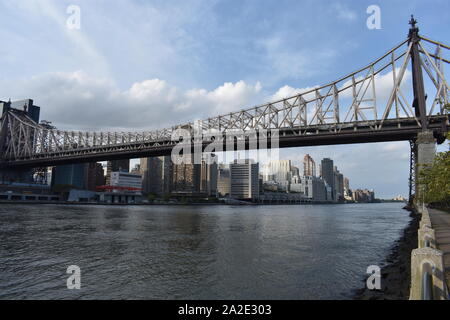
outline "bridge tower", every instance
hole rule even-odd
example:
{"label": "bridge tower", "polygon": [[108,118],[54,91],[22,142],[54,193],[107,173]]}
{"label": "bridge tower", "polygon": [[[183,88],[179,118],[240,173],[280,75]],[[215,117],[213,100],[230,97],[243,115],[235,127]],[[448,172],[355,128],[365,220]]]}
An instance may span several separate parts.
{"label": "bridge tower", "polygon": [[[34,105],[31,99],[11,102],[0,101],[0,155],[6,152],[8,136],[10,133],[10,126],[8,112],[19,112],[28,114],[31,117],[37,122],[39,121],[40,107]],[[29,183],[33,182],[33,169],[17,169],[8,168],[6,169],[0,169],[0,183],[9,183],[14,182]],[[17,107],[22,107],[23,111],[15,108]]]}
{"label": "bridge tower", "polygon": [[423,186],[418,183],[420,173],[424,165],[431,164],[434,159],[436,151],[436,140],[432,131],[428,130],[427,112],[426,105],[426,97],[423,78],[419,44],[420,39],[419,34],[419,29],[416,25],[417,21],[412,14],[409,23],[411,26],[409,30],[408,43],[411,44],[411,58],[412,70],[413,92],[414,95],[413,106],[416,116],[420,123],[422,131],[418,133],[416,139],[410,142],[411,151],[409,189],[409,200],[410,204],[415,198],[416,203],[421,201],[421,194],[423,191]]}

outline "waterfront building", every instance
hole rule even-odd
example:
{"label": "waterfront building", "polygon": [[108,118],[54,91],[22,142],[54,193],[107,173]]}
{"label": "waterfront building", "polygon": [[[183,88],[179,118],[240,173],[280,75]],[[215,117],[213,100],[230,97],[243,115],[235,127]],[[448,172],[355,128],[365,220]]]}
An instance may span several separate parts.
{"label": "waterfront building", "polygon": [[333,195],[332,188],[324,181],[325,186],[326,190],[326,200],[329,201],[333,201]]}
{"label": "waterfront building", "polygon": [[106,185],[111,185],[111,173],[120,171],[121,172],[129,172],[130,168],[129,164],[130,164],[129,158],[124,160],[118,160],[108,161],[107,164],[106,181]]}
{"label": "waterfront building", "polygon": [[331,200],[336,201],[336,193],[335,182],[334,167],[334,163],[332,159],[328,158],[324,158],[321,162],[321,177],[324,181],[331,189]]}
{"label": "waterfront building", "polygon": [[209,197],[215,197],[217,192],[218,174],[217,156],[213,154],[202,154],[202,160],[200,172],[200,192],[207,195]]}
{"label": "waterfront building", "polygon": [[276,192],[272,192],[268,191],[270,192],[264,192],[264,194],[260,195],[259,202],[262,203],[299,203],[308,202],[309,199],[307,199],[300,193],[288,193]]}
{"label": "waterfront building", "polygon": [[86,175],[86,189],[93,191],[97,191],[97,187],[105,185],[105,179],[104,174],[103,167],[101,163],[97,163],[93,162],[95,163],[89,163],[85,165]]}
{"label": "waterfront building", "polygon": [[291,171],[290,176],[292,181],[292,177],[296,176],[300,176],[300,172],[299,168],[295,166],[291,166]]}
{"label": "waterfront building", "polygon": [[78,164],[62,165],[54,167],[52,173],[52,179],[51,186],[54,187],[59,185],[63,185],[72,186],[77,189],[86,189],[87,187],[86,179],[87,173],[87,169],[86,171],[87,164],[83,163]]}
{"label": "waterfront building", "polygon": [[9,183],[4,183],[0,182],[0,201],[42,201],[46,202],[53,201],[61,201],[60,196],[53,194],[49,185],[39,184],[30,184],[17,182]]}
{"label": "waterfront building", "polygon": [[290,192],[295,193],[302,193],[304,192],[304,188],[302,184],[300,179],[299,178],[296,182],[292,182],[290,185]]}
{"label": "waterfront building", "polygon": [[352,196],[352,192],[350,188],[349,179],[345,177],[344,178],[344,199],[349,201],[353,200]]}
{"label": "waterfront building", "polygon": [[166,195],[171,193],[172,187],[172,177],[173,167],[170,155],[158,157],[144,158],[140,160],[140,172],[142,176],[142,183],[143,193],[147,194]]}
{"label": "waterfront building", "polygon": [[230,194],[231,183],[230,182],[230,169],[227,167],[222,167],[218,169],[217,188],[217,192],[218,196],[223,197],[229,196]]}
{"label": "waterfront building", "polygon": [[375,198],[375,195],[374,190],[362,189],[358,189],[353,191],[353,200],[356,202],[360,202],[365,203],[374,202]]}
{"label": "waterfront building", "polygon": [[347,195],[348,195],[350,190],[349,179],[346,177],[344,177],[344,194]]}
{"label": "waterfront building", "polygon": [[344,198],[344,178],[342,174],[339,171],[335,165],[334,170],[335,186],[335,190],[334,192],[336,201],[342,201]]}
{"label": "waterfront building", "polygon": [[179,164],[173,164],[172,187],[172,194],[200,195],[201,166],[201,164],[195,164],[194,159],[194,154],[186,155],[183,163]]}
{"label": "waterfront building", "polygon": [[316,175],[316,164],[312,157],[308,154],[307,153],[304,157],[303,163],[304,169],[304,176],[311,176],[315,177]]}
{"label": "waterfront building", "polygon": [[230,194],[231,198],[243,200],[257,200],[259,196],[259,165],[252,160],[246,159],[248,160],[236,160],[230,164]]}
{"label": "waterfront building", "polygon": [[304,197],[316,201],[327,201],[327,190],[325,184],[323,180],[317,177],[311,176],[302,176],[301,179],[300,188],[300,192],[303,193]]}
{"label": "waterfront building", "polygon": [[113,187],[128,188],[133,191],[141,191],[142,181],[142,176],[139,174],[134,174],[126,172],[116,171],[118,172],[112,172],[111,175],[110,186]]}
{"label": "waterfront building", "polygon": [[279,182],[289,181],[290,180],[291,172],[291,160],[272,160],[268,162],[266,166],[267,174],[272,175],[273,175],[274,179],[274,181]]}

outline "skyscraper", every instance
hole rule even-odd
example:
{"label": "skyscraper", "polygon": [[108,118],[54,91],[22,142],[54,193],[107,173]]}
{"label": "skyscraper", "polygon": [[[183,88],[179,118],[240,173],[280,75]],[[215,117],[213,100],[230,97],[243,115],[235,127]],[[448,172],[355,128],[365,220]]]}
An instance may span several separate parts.
{"label": "skyscraper", "polygon": [[101,163],[94,163],[96,162],[87,164],[85,168],[86,172],[86,189],[90,190],[91,191],[97,191],[97,187],[101,186],[105,184],[105,179],[104,174],[103,167]]}
{"label": "skyscraper", "polygon": [[173,164],[172,189],[172,193],[188,193],[192,194],[199,193],[200,191],[201,164],[194,164],[194,154],[185,156],[185,161],[181,164]]}
{"label": "skyscraper", "polygon": [[172,191],[172,162],[170,156],[163,156],[159,157],[144,158],[140,159],[140,170],[142,177],[142,188],[144,194],[149,194],[151,193],[159,195],[168,194]]}
{"label": "skyscraper", "polygon": [[336,195],[335,190],[336,190],[335,186],[334,167],[334,161],[329,158],[323,158],[321,162],[321,176],[322,178],[331,189],[332,191],[332,200],[336,200]]}
{"label": "skyscraper", "polygon": [[230,194],[230,189],[231,185],[230,178],[230,169],[227,167],[222,167],[218,169],[217,190],[218,196],[222,196],[222,197],[231,195]]}
{"label": "skyscraper", "polygon": [[290,180],[291,172],[291,160],[271,160],[266,164],[265,168],[266,174],[273,177],[274,181],[278,182],[280,183],[285,182]]}
{"label": "skyscraper", "polygon": [[216,196],[217,190],[218,168],[217,161],[217,157],[213,154],[203,154],[201,168],[201,178],[200,176],[201,183],[200,188],[200,192],[205,194],[208,196]]}
{"label": "skyscraper", "polygon": [[334,184],[335,190],[334,192],[335,196],[335,200],[338,201],[343,200],[344,198],[344,178],[342,174],[339,171],[335,165],[334,170],[334,174],[335,186]]}
{"label": "skyscraper", "polygon": [[255,200],[259,198],[259,164],[255,163],[251,160],[247,160],[243,161],[236,160],[230,164],[230,195],[232,198],[246,200]]}
{"label": "skyscraper", "polygon": [[303,166],[304,164],[304,176],[310,176],[315,177],[316,175],[316,166],[315,162],[312,157],[308,154],[307,153],[304,157]]}
{"label": "skyscraper", "polygon": [[85,189],[87,186],[87,182],[86,178],[87,172],[87,164],[83,163],[79,163],[81,164],[62,165],[54,167],[52,173],[52,184],[51,182],[52,188],[56,186],[61,185],[71,186],[77,189]]}

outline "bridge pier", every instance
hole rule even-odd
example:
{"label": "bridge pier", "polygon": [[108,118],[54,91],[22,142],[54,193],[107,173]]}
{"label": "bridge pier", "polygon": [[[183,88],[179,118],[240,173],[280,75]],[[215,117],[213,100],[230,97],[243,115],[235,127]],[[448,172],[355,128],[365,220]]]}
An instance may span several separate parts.
{"label": "bridge pier", "polygon": [[425,130],[418,133],[417,138],[415,142],[415,161],[416,165],[415,172],[415,177],[417,180],[415,186],[416,187],[415,194],[416,195],[415,200],[416,204],[422,203],[422,193],[424,186],[423,184],[420,184],[420,174],[423,170],[426,165],[431,165],[434,160],[436,152],[436,139],[434,138],[433,131],[429,130]]}

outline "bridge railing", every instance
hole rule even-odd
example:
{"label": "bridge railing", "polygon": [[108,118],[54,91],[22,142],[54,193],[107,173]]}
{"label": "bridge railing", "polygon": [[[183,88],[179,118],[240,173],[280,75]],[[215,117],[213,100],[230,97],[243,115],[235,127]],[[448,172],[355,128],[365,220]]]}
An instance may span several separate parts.
{"label": "bridge railing", "polygon": [[420,226],[418,233],[418,248],[413,250],[411,254],[411,277],[410,300],[447,300],[449,295],[444,276],[444,269],[443,252],[436,248],[435,232],[432,226],[429,214],[427,207],[424,206],[418,210],[422,215]]}

